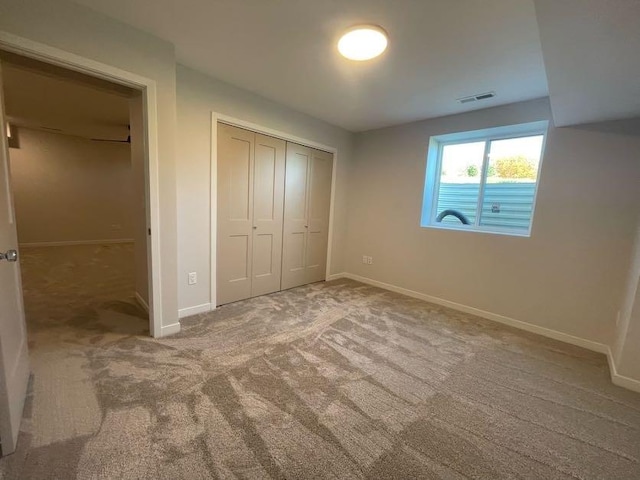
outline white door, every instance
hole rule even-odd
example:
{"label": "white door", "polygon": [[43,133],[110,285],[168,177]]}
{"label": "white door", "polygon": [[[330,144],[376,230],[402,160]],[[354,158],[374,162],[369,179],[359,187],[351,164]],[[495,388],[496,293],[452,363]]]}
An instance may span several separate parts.
{"label": "white door", "polygon": [[218,124],[218,163],[217,256],[217,294],[216,303],[220,305],[251,297],[253,233],[253,190],[255,133],[223,124]]}
{"label": "white door", "polygon": [[282,140],[256,133],[255,138],[254,171],[252,265],[252,275],[251,296],[258,296],[279,291],[281,286],[281,268],[284,189],[285,157],[286,142]]}
{"label": "white door", "polygon": [[325,280],[328,244],[328,235],[330,212],[331,187],[333,160],[333,155],[324,151],[312,150],[311,154],[309,172],[308,217],[308,233],[306,253],[306,284]]}
{"label": "white door", "polygon": [[333,158],[333,154],[287,142],[287,149],[285,181],[285,197],[283,239],[283,257],[282,290],[318,281],[324,280],[326,275],[326,266]]}
{"label": "white door", "polygon": [[17,237],[10,184],[9,159],[7,139],[7,128],[4,113],[4,102],[2,84],[2,72],[0,64],[0,235],[0,251],[3,258],[0,262],[0,444],[3,456],[15,451],[29,377],[29,366],[27,344],[27,337],[23,305],[20,267],[18,261],[9,261],[14,259],[12,250],[17,250]]}
{"label": "white door", "polygon": [[310,148],[291,143],[287,143],[285,183],[285,192],[283,242],[282,290],[306,284],[306,263],[307,233],[309,225],[307,221],[308,182],[311,153]]}

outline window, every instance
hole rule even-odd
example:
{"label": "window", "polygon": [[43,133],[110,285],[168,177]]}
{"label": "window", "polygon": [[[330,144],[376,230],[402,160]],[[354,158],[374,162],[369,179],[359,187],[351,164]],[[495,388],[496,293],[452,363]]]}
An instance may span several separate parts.
{"label": "window", "polygon": [[531,229],[536,195],[548,122],[544,121],[476,131],[437,136],[430,139],[421,223],[421,227],[435,227],[529,236]]}

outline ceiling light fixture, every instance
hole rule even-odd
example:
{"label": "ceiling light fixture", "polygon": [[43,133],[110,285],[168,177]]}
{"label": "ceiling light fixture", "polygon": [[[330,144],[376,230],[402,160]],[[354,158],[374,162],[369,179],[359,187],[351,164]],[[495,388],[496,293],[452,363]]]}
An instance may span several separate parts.
{"label": "ceiling light fixture", "polygon": [[372,25],[361,25],[349,29],[340,39],[338,43],[338,49],[341,55],[351,60],[360,61],[370,60],[380,55],[386,50],[388,43],[388,38],[386,33],[381,27]]}

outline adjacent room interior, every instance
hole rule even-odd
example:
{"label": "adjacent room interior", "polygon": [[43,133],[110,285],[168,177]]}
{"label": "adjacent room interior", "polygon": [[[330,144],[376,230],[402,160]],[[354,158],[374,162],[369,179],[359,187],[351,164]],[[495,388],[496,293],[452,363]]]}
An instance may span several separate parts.
{"label": "adjacent room interior", "polygon": [[[131,141],[131,117],[141,119],[141,112],[136,111],[136,92],[128,88],[20,56],[4,52],[0,53],[6,117],[8,123],[11,182],[18,240],[22,257],[21,269],[27,319],[31,330],[45,329],[40,338],[57,337],[47,329],[73,326],[68,333],[76,337],[75,328],[96,329],[104,333],[121,330],[144,334],[149,332],[148,307],[144,157],[137,151],[139,139]],[[134,132],[139,133],[140,126],[135,125]]]}
{"label": "adjacent room interior", "polygon": [[636,1],[556,0],[284,2],[192,0],[159,5],[151,0],[31,0],[0,4],[3,168],[0,172],[0,477],[27,479],[58,478],[287,478],[461,478],[640,478],[640,56],[640,7]]}

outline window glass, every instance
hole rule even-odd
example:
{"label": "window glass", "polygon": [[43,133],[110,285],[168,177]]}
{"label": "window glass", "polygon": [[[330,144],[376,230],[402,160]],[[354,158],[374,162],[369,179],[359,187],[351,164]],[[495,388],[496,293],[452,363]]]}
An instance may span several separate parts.
{"label": "window glass", "polygon": [[465,221],[452,213],[457,212],[466,218],[471,225],[475,224],[478,207],[478,200],[485,147],[485,141],[469,143],[444,145],[442,149],[442,156],[439,187],[436,211],[436,216],[440,223],[462,225]]}
{"label": "window glass", "polygon": [[548,122],[541,121],[524,124],[442,135],[430,138],[427,162],[426,177],[421,222],[422,227],[440,227],[519,235],[529,235],[531,231],[538,183]]}
{"label": "window glass", "polygon": [[479,225],[489,227],[507,228],[526,232],[529,228],[533,211],[537,180],[544,136],[539,135],[535,136],[490,141],[488,166],[487,170]]}

